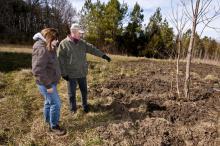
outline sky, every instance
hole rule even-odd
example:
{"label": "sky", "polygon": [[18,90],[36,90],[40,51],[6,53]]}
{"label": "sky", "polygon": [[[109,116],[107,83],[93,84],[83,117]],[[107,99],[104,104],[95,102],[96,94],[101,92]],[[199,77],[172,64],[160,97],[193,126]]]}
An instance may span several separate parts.
{"label": "sky", "polygon": [[[135,3],[138,2],[138,3],[144,11],[144,20],[143,24],[148,24],[149,20],[149,19],[154,13],[159,6],[161,9],[162,16],[167,19],[171,27],[174,27],[172,23],[171,24],[170,16],[172,15],[171,2],[172,1],[174,9],[176,8],[176,5],[180,0],[119,0],[121,4],[122,3],[124,2],[128,4],[128,9],[130,12],[133,8]],[[208,36],[220,41],[220,31],[217,32],[217,31],[210,28],[206,27],[205,31],[203,32],[202,36]],[[77,9],[77,11],[80,11],[85,1],[86,0],[70,0],[73,6],[73,7]],[[210,25],[212,27],[220,28],[220,16],[208,25]],[[204,25],[200,24],[199,26],[198,24],[197,30],[199,33],[199,35]],[[211,4],[218,6],[219,3],[216,2],[220,0],[213,0],[213,3]],[[101,2],[104,2],[106,3],[110,0],[101,0]],[[211,9],[210,10],[211,14],[213,12],[215,12]],[[95,2],[97,0],[92,0],[92,2]],[[214,8],[212,6],[209,8]],[[220,30],[219,28],[218,30]],[[175,32],[175,29],[174,30]]]}

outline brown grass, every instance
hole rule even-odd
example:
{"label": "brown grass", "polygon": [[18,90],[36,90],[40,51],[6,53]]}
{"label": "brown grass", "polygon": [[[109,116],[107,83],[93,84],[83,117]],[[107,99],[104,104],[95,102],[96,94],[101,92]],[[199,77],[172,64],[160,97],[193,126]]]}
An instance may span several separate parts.
{"label": "brown grass", "polygon": [[2,45],[4,44],[0,44],[0,52],[12,52],[27,53],[31,53],[32,51],[32,46],[17,45],[6,44]]}

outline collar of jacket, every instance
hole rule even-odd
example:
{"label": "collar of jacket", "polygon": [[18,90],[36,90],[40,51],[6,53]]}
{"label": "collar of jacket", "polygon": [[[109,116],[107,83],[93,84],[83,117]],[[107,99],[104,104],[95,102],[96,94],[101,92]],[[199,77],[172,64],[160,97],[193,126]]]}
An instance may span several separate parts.
{"label": "collar of jacket", "polygon": [[34,41],[41,40],[45,42],[46,42],[46,40],[40,32],[36,33],[33,37],[33,39]]}
{"label": "collar of jacket", "polygon": [[78,43],[80,40],[73,37],[69,35],[67,37],[68,40],[73,42]]}

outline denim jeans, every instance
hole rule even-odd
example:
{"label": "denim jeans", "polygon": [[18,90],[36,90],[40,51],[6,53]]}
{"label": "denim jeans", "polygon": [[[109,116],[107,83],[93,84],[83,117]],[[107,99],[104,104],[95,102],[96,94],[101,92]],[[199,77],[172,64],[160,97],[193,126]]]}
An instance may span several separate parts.
{"label": "denim jeans", "polygon": [[52,84],[53,92],[54,93],[48,93],[46,87],[43,85],[38,85],[39,90],[42,95],[43,95],[45,99],[44,104],[44,117],[46,122],[50,124],[51,127],[54,127],[59,124],[60,114],[60,106],[61,108],[60,98],[57,91],[57,86],[56,84]]}
{"label": "denim jeans", "polygon": [[77,110],[76,103],[76,91],[77,83],[78,83],[81,93],[82,105],[84,109],[88,106],[87,103],[87,81],[86,77],[82,77],[84,78],[73,78],[68,80],[70,81],[67,81],[68,91],[70,105],[70,109],[71,111],[75,111]]}

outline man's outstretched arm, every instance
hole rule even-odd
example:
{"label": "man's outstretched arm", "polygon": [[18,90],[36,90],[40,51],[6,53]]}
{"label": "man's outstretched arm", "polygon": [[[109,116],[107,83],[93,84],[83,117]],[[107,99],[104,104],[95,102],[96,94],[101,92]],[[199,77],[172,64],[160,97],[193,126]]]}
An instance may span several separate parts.
{"label": "man's outstretched arm", "polygon": [[98,49],[93,45],[85,41],[83,41],[86,47],[86,52],[96,56],[99,57],[100,57],[108,61],[109,63],[111,60],[112,59],[100,50]]}

